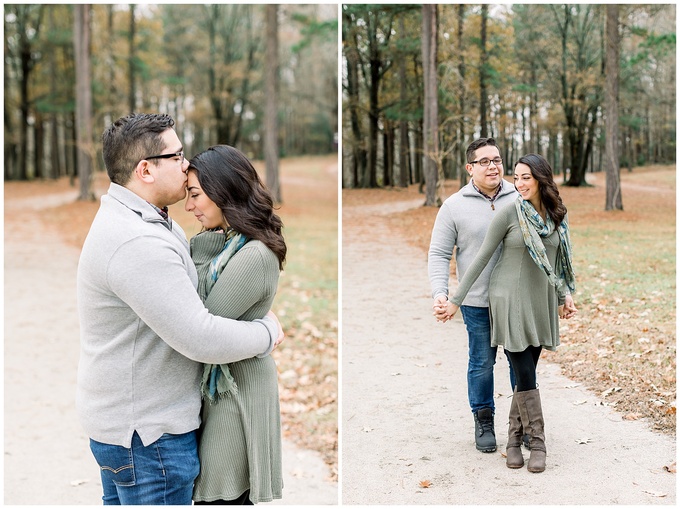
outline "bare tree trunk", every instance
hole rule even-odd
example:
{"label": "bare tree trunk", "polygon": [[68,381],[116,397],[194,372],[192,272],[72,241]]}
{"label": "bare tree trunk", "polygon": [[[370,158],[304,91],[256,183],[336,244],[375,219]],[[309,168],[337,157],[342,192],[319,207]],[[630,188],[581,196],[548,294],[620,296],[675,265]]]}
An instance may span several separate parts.
{"label": "bare tree trunk", "polygon": [[46,178],[44,167],[44,144],[45,134],[43,116],[41,113],[36,111],[34,115],[34,126],[33,130],[34,140],[34,178],[41,179]]}
{"label": "bare tree trunk", "polygon": [[79,200],[93,200],[94,196],[91,189],[93,144],[92,139],[92,106],[90,48],[90,38],[91,34],[90,23],[91,6],[87,4],[77,4],[75,8],[74,25],[74,47],[76,70],[76,123],[78,170],[80,182],[80,191]]}
{"label": "bare tree trunk", "polygon": [[[399,123],[399,187],[407,187],[408,183],[409,167],[409,152],[408,129],[408,121],[402,118]],[[406,76],[406,65],[405,58],[399,57],[399,64],[400,90],[400,101],[405,106],[407,99]],[[405,31],[403,15],[399,20],[400,27],[400,31],[403,35]]]}
{"label": "bare tree trunk", "polygon": [[[368,182],[363,178],[363,186],[373,188],[377,187],[377,162],[379,119],[379,91],[382,59],[380,55],[377,28],[373,27],[369,32],[369,73],[370,77],[369,86],[369,110],[368,114],[369,118],[368,141]],[[372,23],[377,24],[377,17]]]}
{"label": "bare tree trunk", "polygon": [[[413,138],[414,152],[414,158],[412,162],[411,184],[417,183],[422,184],[423,179],[422,179],[423,147],[423,120],[419,119],[417,123]],[[421,185],[418,192],[422,192],[422,185]]]}
{"label": "bare tree trunk", "polygon": [[634,160],[635,156],[634,151],[634,135],[632,127],[628,126],[627,130],[628,134],[627,153],[628,154],[627,159],[628,165],[627,163],[628,172],[632,172],[635,161]]}
{"label": "bare tree trunk", "polygon": [[438,136],[438,113],[436,59],[437,53],[437,5],[428,4],[422,6],[422,20],[423,25],[422,38],[423,69],[424,83],[424,116],[423,127],[424,137],[423,171],[425,182],[426,206],[440,206],[437,195],[438,169],[437,159],[439,151]]}
{"label": "bare tree trunk", "polygon": [[21,118],[19,144],[18,180],[26,180],[28,177],[27,169],[28,161],[28,131],[29,123],[28,119],[29,115],[29,94],[28,90],[29,76],[32,67],[30,58],[31,52],[28,42],[24,42],[24,37],[21,33],[20,40],[20,48],[22,75],[20,82],[20,104]]}
{"label": "bare tree trunk", "polygon": [[480,62],[480,70],[479,74],[480,78],[480,122],[481,132],[480,134],[482,138],[488,137],[487,120],[487,104],[488,100],[486,86],[486,79],[488,60],[488,56],[486,48],[487,33],[488,5],[483,3],[481,10],[480,48],[481,53]]}
{"label": "bare tree trunk", "polygon": [[347,61],[347,88],[348,100],[352,138],[351,145],[352,149],[351,188],[359,188],[359,176],[364,174],[365,168],[367,161],[367,155],[362,134],[359,116],[359,62],[356,33],[350,16],[344,13],[342,26],[343,36],[343,44],[345,48],[345,53]]}
{"label": "bare tree trunk", "polygon": [[44,9],[42,5],[38,9],[37,17],[32,26],[29,20],[35,7],[30,5],[16,6],[16,14],[19,21],[19,34],[18,49],[20,62],[21,74],[19,79],[21,123],[19,131],[19,146],[18,179],[25,181],[28,177],[28,166],[29,162],[28,151],[30,104],[29,90],[30,76],[35,67],[34,49],[31,42],[37,40],[41,26]]}
{"label": "bare tree trunk", "polygon": [[[460,76],[459,81],[459,99],[460,103],[459,134],[459,146],[460,158],[457,162],[458,165],[463,164],[463,166],[467,163],[466,158],[467,141],[465,120],[466,112],[466,97],[465,76],[466,70],[463,43],[463,27],[464,21],[465,5],[459,3],[457,16],[458,18],[458,30],[459,58],[458,67]],[[460,166],[459,179],[461,188],[467,184],[468,173]]]}
{"label": "bare tree trunk", "polygon": [[114,37],[114,6],[110,4],[107,7],[107,44],[106,57],[108,61],[109,70],[108,74],[109,78],[108,89],[109,98],[108,103],[109,109],[108,113],[111,118],[111,122],[115,117],[116,107],[119,107],[118,101],[119,95],[116,86],[117,85],[115,72],[116,66],[114,45],[113,41]]}
{"label": "bare tree trunk", "polygon": [[[58,118],[56,112],[52,112],[48,115],[50,156],[49,161],[49,173],[44,176],[54,179],[58,178],[60,173],[59,162],[59,156],[60,144],[58,138]],[[49,52],[50,93],[54,97],[58,96],[56,86],[58,82],[57,61],[56,52]],[[49,25],[52,30],[55,26],[54,9],[49,9],[48,13],[49,17]]]}
{"label": "bare tree trunk", "polygon": [[395,129],[391,120],[384,119],[384,134],[383,138],[384,164],[384,180],[383,185],[387,187],[392,187],[394,184],[393,172],[394,174],[394,131]]}
{"label": "bare tree trunk", "polygon": [[128,59],[129,77],[129,113],[135,112],[136,108],[136,91],[135,80],[136,82],[135,61],[136,57],[135,50],[135,33],[136,29],[135,20],[135,5],[131,3],[129,10],[130,10],[129,41],[129,55]]}
{"label": "bare tree trunk", "polygon": [[265,138],[264,143],[266,166],[266,175],[267,185],[275,202],[281,204],[282,200],[279,179],[278,134],[278,100],[279,96],[278,77],[279,64],[278,47],[278,4],[266,4],[266,55],[265,86],[266,92],[265,115]]}
{"label": "bare tree trunk", "polygon": [[607,4],[606,9],[606,91],[605,95],[606,107],[606,197],[605,210],[623,210],[620,180],[619,149],[619,117],[618,113],[619,59],[618,4]]}

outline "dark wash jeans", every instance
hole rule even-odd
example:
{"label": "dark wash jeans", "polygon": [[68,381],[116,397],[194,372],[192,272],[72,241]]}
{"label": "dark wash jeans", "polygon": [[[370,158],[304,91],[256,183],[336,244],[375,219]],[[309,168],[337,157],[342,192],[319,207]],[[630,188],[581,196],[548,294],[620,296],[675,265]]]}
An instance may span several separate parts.
{"label": "dark wash jeans", "polygon": [[196,431],[179,435],[164,434],[156,442],[144,447],[138,434],[134,432],[131,448],[101,443],[90,439],[91,450],[100,467],[103,490],[103,505],[191,505],[194,482],[199,473],[199,464],[197,446]]}
{"label": "dark wash jeans", "polygon": [[[491,347],[491,332],[489,312],[489,307],[460,306],[460,308],[468,335],[469,354],[467,375],[468,389],[468,398],[473,413],[483,408],[490,408],[495,411],[494,396],[494,366],[496,361],[497,347]],[[511,389],[515,386],[514,373],[508,359]]]}

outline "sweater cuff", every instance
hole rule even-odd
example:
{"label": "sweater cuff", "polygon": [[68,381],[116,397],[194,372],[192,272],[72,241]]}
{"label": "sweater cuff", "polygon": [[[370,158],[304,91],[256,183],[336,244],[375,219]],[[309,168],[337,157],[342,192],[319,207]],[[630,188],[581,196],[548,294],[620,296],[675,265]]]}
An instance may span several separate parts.
{"label": "sweater cuff", "polygon": [[279,332],[278,327],[275,321],[266,316],[261,319],[255,319],[254,322],[262,323],[267,329],[269,333],[270,338],[269,345],[263,353],[256,355],[257,358],[263,358],[271,354],[274,348],[276,339],[278,338]]}

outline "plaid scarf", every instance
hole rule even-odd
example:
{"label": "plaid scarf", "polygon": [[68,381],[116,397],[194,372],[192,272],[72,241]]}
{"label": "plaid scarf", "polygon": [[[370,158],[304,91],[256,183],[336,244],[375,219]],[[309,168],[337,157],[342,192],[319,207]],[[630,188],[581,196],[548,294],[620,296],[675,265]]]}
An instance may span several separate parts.
{"label": "plaid scarf", "polygon": [[[237,394],[237,385],[230,372],[228,365],[206,364],[204,370],[201,386],[201,391],[204,398],[207,397],[211,403],[215,403],[218,397],[222,397],[227,394],[233,395]],[[232,256],[248,241],[248,238],[230,228],[226,233],[226,239],[225,244],[221,252],[211,261],[207,279],[204,291],[205,295],[200,296],[205,300]]]}
{"label": "plaid scarf", "polygon": [[571,262],[572,258],[571,244],[568,225],[564,220],[557,228],[559,236],[559,243],[555,271],[550,264],[541,237],[547,237],[555,231],[555,225],[550,215],[546,215],[545,221],[535,209],[531,203],[519,196],[515,202],[516,208],[524,242],[530,255],[537,266],[543,269],[552,285],[561,293],[566,293],[565,285],[572,294],[575,290],[575,278]]}

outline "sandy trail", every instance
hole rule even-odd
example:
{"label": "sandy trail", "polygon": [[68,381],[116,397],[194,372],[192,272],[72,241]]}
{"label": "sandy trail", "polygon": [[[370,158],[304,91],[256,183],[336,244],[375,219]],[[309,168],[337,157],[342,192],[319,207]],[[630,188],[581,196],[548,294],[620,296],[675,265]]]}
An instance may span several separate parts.
{"label": "sandy trail", "polygon": [[[79,328],[76,303],[76,274],[79,250],[65,245],[55,233],[46,229],[39,217],[43,209],[74,200],[78,194],[74,191],[31,198],[15,199],[5,195],[5,290],[4,467],[4,503],[8,505],[40,504],[101,505],[101,485],[98,467],[90,452],[88,439],[79,424],[74,407],[79,344]],[[284,440],[284,498],[273,504],[336,504],[338,499],[338,483],[328,482],[330,472],[318,453],[299,448]]]}
{"label": "sandy trail", "polygon": [[[386,207],[365,206],[343,207],[342,336],[342,504],[527,504],[676,504],[676,476],[664,470],[676,460],[676,444],[674,438],[652,432],[644,421],[625,421],[592,393],[560,374],[559,366],[542,360],[539,366],[539,380],[546,422],[547,468],[543,474],[507,469],[503,455],[507,434],[507,417],[511,395],[506,358],[500,350],[496,367],[496,435],[500,450],[486,455],[475,450],[472,418],[467,399],[466,373],[467,357],[467,336],[460,316],[446,324],[437,323],[432,316],[426,255],[389,232],[383,222],[385,214],[422,204],[408,201]],[[432,483],[429,488],[420,487],[423,480]]]}

